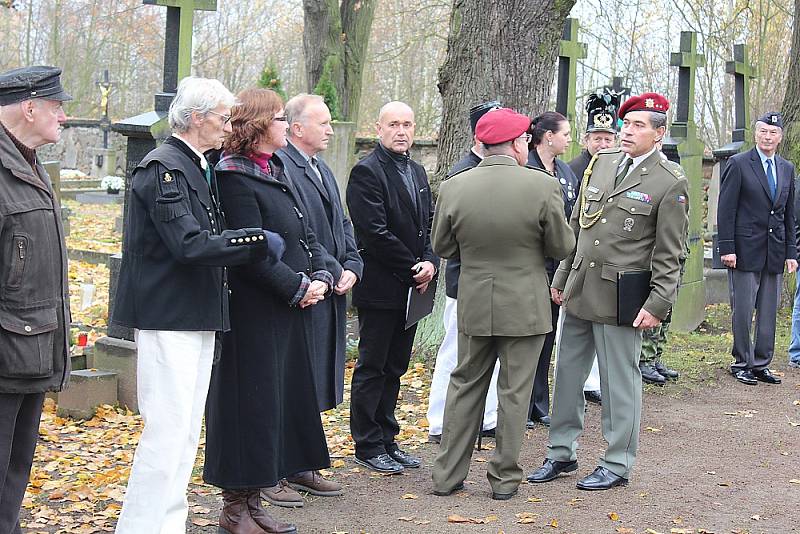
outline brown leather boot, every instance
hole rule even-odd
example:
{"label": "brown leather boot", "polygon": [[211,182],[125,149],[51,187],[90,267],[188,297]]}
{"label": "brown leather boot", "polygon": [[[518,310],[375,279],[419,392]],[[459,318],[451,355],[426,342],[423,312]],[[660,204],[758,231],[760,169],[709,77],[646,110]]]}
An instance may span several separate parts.
{"label": "brown leather boot", "polygon": [[250,516],[258,525],[262,529],[266,532],[272,534],[280,534],[293,533],[297,532],[296,527],[292,524],[281,522],[270,516],[263,507],[259,490],[252,490],[247,497],[247,505]]}
{"label": "brown leather boot", "polygon": [[223,506],[219,519],[219,532],[226,534],[265,534],[265,532],[254,520],[249,513],[248,502],[248,497],[254,490],[222,490]]}

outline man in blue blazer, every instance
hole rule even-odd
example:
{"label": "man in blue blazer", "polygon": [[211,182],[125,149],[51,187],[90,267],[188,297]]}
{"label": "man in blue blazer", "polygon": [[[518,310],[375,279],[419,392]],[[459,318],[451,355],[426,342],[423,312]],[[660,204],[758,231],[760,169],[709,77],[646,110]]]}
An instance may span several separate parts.
{"label": "man in blue blazer", "polygon": [[[781,113],[769,111],[755,122],[755,149],[732,156],[722,175],[718,212],[719,252],[723,263],[728,269],[734,341],[732,351],[735,360],[730,369],[735,378],[744,384],[755,385],[760,381],[776,385],[782,381],[769,371],[774,351],[776,315],[785,263],[788,273],[794,272],[797,267],[797,251],[795,235],[794,194],[795,170],[793,164],[776,154],[778,146],[782,139],[783,125]],[[754,310],[758,310],[755,317],[755,340],[751,341],[751,324]]]}

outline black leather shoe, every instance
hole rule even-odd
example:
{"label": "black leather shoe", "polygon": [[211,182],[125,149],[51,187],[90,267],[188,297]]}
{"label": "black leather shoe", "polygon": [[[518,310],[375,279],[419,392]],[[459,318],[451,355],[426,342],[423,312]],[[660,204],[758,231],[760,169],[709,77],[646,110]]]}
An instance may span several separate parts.
{"label": "black leather shoe", "polygon": [[441,434],[429,434],[428,439],[428,443],[433,443],[440,444],[441,442]]}
{"label": "black leather shoe", "polygon": [[399,449],[390,450],[388,453],[389,456],[404,468],[419,468],[421,464],[421,459],[407,453],[403,451]]}
{"label": "black leather shoe", "polygon": [[564,462],[547,458],[541,467],[536,470],[527,477],[528,482],[535,483],[543,483],[553,480],[562,473],[567,473],[577,470],[578,465],[576,460]]}
{"label": "black leather shoe", "polygon": [[746,369],[739,369],[732,372],[733,376],[740,382],[747,385],[757,385],[757,381],[755,376],[750,370]]}
{"label": "black leather shoe", "polygon": [[666,383],[666,378],[659,373],[653,366],[646,363],[640,363],[639,366],[641,373],[643,381],[646,383],[662,386]]}
{"label": "black leather shoe", "polygon": [[759,371],[753,370],[752,373],[756,380],[767,383],[772,384],[781,384],[781,379],[776,376],[768,369],[764,369]]}
{"label": "black leather shoe", "polygon": [[449,496],[456,492],[464,489],[464,484],[465,483],[461,482],[449,490],[433,490],[433,494],[437,496]]}
{"label": "black leather shoe", "polygon": [[518,490],[515,489],[513,492],[507,493],[502,493],[492,492],[491,498],[494,500],[500,500],[502,501],[511,499],[513,496],[517,494]]}
{"label": "black leather shoe", "polygon": [[387,474],[399,474],[403,472],[404,467],[389,455],[384,453],[367,459],[362,459],[355,456],[355,462],[377,472]]}
{"label": "black leather shoe", "polygon": [[590,390],[588,391],[584,391],[584,397],[586,401],[600,405],[602,404],[602,399],[600,390]]}
{"label": "black leather shoe", "polygon": [[486,438],[495,438],[496,436],[496,431],[495,427],[490,429],[484,430],[481,431],[481,437]]}
{"label": "black leather shoe", "polygon": [[660,361],[656,361],[654,365],[655,370],[665,378],[669,380],[677,380],[679,376],[678,372],[672,369],[667,367]]}
{"label": "black leather shoe", "polygon": [[628,479],[622,477],[603,467],[597,467],[591,474],[578,481],[576,485],[578,489],[591,491],[598,490],[605,490],[610,489],[616,486],[626,486],[628,483]]}

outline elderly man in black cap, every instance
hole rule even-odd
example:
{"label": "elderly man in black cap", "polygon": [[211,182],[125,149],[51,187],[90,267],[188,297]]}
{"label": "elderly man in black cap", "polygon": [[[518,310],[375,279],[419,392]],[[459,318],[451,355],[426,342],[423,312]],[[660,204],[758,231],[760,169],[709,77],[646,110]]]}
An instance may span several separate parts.
{"label": "elderly man in black cap", "polygon": [[0,534],[22,533],[18,520],[20,507],[28,480],[38,436],[39,423],[45,391],[59,391],[65,387],[69,373],[68,342],[69,310],[66,250],[60,216],[61,212],[48,175],[37,158],[36,148],[59,140],[61,125],[66,119],[61,103],[72,98],[61,88],[59,67],[36,66],[12,70],[0,75],[0,217],[0,375]]}
{"label": "elderly man in black cap", "polygon": [[[446,261],[445,276],[446,299],[443,320],[445,335],[438,350],[431,385],[427,415],[429,427],[429,442],[439,443],[441,439],[445,402],[450,376],[457,363],[457,294],[461,262],[457,256]],[[469,114],[470,124],[473,137],[473,145],[469,150],[453,167],[448,174],[449,177],[478,165],[483,159],[482,145],[475,137],[475,128],[479,119],[487,112],[502,107],[499,101],[488,101],[472,107]],[[494,369],[483,411],[482,432],[485,437],[494,435],[497,419],[497,381],[499,370],[499,360]]]}
{"label": "elderly man in black cap", "polygon": [[[769,111],[756,121],[754,134],[756,147],[731,157],[721,177],[718,218],[720,257],[728,270],[732,319],[733,339],[731,373],[741,383],[754,386],[759,381],[769,384],[777,384],[782,381],[768,369],[774,354],[775,325],[784,268],[791,274],[797,269],[794,202],[795,190],[795,168],[789,161],[777,155],[777,148],[782,139],[783,125],[781,113]],[[755,340],[751,342],[751,324],[755,309]]]}

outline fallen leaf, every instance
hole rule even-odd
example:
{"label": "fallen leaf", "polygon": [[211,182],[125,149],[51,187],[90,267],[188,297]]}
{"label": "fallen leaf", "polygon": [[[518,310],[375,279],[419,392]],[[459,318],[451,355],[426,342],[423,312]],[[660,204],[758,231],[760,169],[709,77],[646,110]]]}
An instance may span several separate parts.
{"label": "fallen leaf", "polygon": [[618,527],[615,529],[617,533],[622,534],[635,534],[635,533],[634,529],[625,527]]}
{"label": "fallen leaf", "polygon": [[413,516],[409,516],[411,517],[398,517],[398,520],[403,521],[410,522],[414,521],[415,517]]}
{"label": "fallen leaf", "polygon": [[646,427],[646,431],[657,433],[662,431],[662,429],[651,427],[647,426],[649,427]]}
{"label": "fallen leaf", "polygon": [[647,528],[645,531],[645,534],[663,534],[651,528]]}
{"label": "fallen leaf", "polygon": [[216,524],[216,521],[211,520],[203,518],[193,518],[191,521],[192,524],[198,526],[210,526]]}
{"label": "fallen leaf", "polygon": [[418,497],[417,495],[410,493],[406,493],[401,496],[401,499],[417,499]]}
{"label": "fallen leaf", "polygon": [[691,534],[693,533],[693,529],[675,528],[671,528],[670,533],[673,534]]}
{"label": "fallen leaf", "polygon": [[761,520],[761,516],[759,514],[755,514],[750,517],[750,519],[757,521]]}
{"label": "fallen leaf", "polygon": [[554,518],[554,519],[551,520],[549,526],[553,528],[558,528],[559,522],[558,524],[558,520]]}
{"label": "fallen leaf", "polygon": [[800,484],[800,479],[791,479],[790,478],[789,483],[796,484]]}
{"label": "fallen leaf", "polygon": [[517,517],[517,523],[522,524],[530,524],[535,523],[539,516],[538,514],[530,512],[515,513],[515,517]]}
{"label": "fallen leaf", "polygon": [[614,521],[618,521],[620,518],[618,513],[612,511],[607,514],[610,520]]}
{"label": "fallen leaf", "polygon": [[345,461],[341,459],[337,459],[332,462],[331,467],[334,468],[342,468],[346,466]]}
{"label": "fallen leaf", "polygon": [[526,502],[537,503],[543,502],[544,501],[540,498],[536,497],[529,497],[526,501]]}

